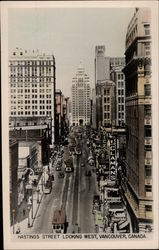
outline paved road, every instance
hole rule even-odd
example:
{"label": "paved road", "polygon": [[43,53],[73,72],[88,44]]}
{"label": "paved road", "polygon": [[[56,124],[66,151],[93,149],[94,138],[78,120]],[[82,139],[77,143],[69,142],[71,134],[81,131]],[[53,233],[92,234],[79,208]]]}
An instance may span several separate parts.
{"label": "paved road", "polygon": [[[30,233],[52,233],[52,223],[53,213],[55,209],[59,209],[63,207],[66,211],[68,226],[67,232],[70,233],[74,232],[89,233],[95,232],[94,221],[92,210],[93,195],[97,192],[96,187],[97,187],[96,182],[95,174],[90,167],[87,162],[89,151],[86,144],[86,139],[82,139],[80,142],[82,151],[82,155],[78,156],[74,155],[73,157],[74,167],[74,172],[70,173],[66,173],[64,179],[58,179],[58,172],[54,170],[55,179],[53,184],[53,188],[51,194],[45,195],[40,206],[34,225],[30,230]],[[85,176],[85,170],[92,170],[92,176]],[[64,158],[68,157],[68,150],[65,151]],[[81,167],[81,162],[85,161],[85,167]]]}

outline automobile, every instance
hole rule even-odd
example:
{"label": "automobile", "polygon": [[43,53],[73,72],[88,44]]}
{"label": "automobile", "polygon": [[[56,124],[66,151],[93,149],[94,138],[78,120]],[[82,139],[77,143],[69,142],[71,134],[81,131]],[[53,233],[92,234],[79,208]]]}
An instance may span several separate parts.
{"label": "automobile", "polygon": [[56,171],[61,171],[61,166],[56,166]]}
{"label": "automobile", "polygon": [[51,181],[49,180],[54,181],[54,175],[52,174],[50,176],[49,174],[48,180]]}
{"label": "automobile", "polygon": [[62,166],[62,159],[58,159],[57,164],[57,165]]}
{"label": "automobile", "polygon": [[80,166],[83,167],[85,167],[85,163],[83,162],[81,162]]}
{"label": "automobile", "polygon": [[63,172],[59,172],[58,177],[59,178],[64,178],[64,173]]}
{"label": "automobile", "polygon": [[89,164],[90,166],[94,166],[94,160],[92,158],[90,161],[89,159]]}
{"label": "automobile", "polygon": [[58,154],[58,158],[62,158],[63,157],[63,153],[59,152]]}
{"label": "automobile", "polygon": [[92,171],[88,170],[85,172],[85,176],[91,176],[91,172]]}
{"label": "automobile", "polygon": [[94,195],[93,200],[94,205],[97,201],[98,204],[100,200],[100,196],[98,195]]}
{"label": "automobile", "polygon": [[72,166],[66,166],[65,168],[65,172],[68,173],[70,173],[74,171],[74,167]]}
{"label": "automobile", "polygon": [[79,147],[76,147],[75,152],[76,155],[81,155],[82,153]]}

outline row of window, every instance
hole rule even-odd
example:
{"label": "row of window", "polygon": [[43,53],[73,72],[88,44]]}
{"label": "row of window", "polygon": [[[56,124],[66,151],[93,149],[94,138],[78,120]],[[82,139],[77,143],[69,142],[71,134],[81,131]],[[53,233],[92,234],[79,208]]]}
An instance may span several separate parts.
{"label": "row of window", "polygon": [[[52,107],[50,105],[48,106],[49,105],[45,106],[39,106],[41,107],[37,106],[26,106],[26,104],[23,108],[23,106],[18,106],[18,111],[19,110],[28,109],[41,109],[39,110],[46,109],[51,109]],[[11,106],[11,110],[16,110],[17,108],[16,106]]]}
{"label": "row of window", "polygon": [[[24,92],[23,89],[11,89],[10,92],[13,93],[17,93],[15,92],[20,93],[24,93],[22,92],[27,93],[33,92],[31,93],[37,93],[38,91],[37,89],[32,89],[32,92],[31,89],[24,89]],[[39,88],[39,93],[46,93],[44,92],[48,93],[51,93],[52,91],[52,89],[40,89]]]}
{"label": "row of window", "polygon": [[11,82],[16,81],[17,78],[17,81],[21,80],[25,82],[29,82],[35,80],[37,81],[39,77],[39,81],[42,82],[42,81],[45,82],[51,82],[53,79],[53,77],[48,77],[44,76],[46,77],[36,76],[32,76],[32,77],[20,75],[20,74],[16,76],[17,75],[13,75],[11,74],[10,78]]}
{"label": "row of window", "polygon": [[[16,95],[18,96],[14,95],[10,95],[11,99],[13,99],[14,97],[14,99],[18,98],[18,99],[22,98],[26,98],[30,99],[31,97],[34,98],[38,98],[38,95]],[[39,98],[45,98],[43,99],[48,98],[52,98],[52,95],[41,95],[40,93]]]}
{"label": "row of window", "polygon": [[118,81],[118,88],[124,88],[124,81]]}
{"label": "row of window", "polygon": [[124,97],[118,97],[118,103],[124,103],[124,99],[125,101]]}
{"label": "row of window", "polygon": [[110,113],[106,112],[108,113],[104,113],[104,119],[110,119]]}
{"label": "row of window", "polygon": [[124,112],[119,112],[118,115],[119,120],[120,119],[124,119],[125,115],[124,116]]}
{"label": "row of window", "polygon": [[110,97],[104,97],[104,103],[109,103],[110,101]]}
{"label": "row of window", "polygon": [[119,73],[117,74],[118,80],[123,80],[124,78],[124,74],[123,73]]}
{"label": "row of window", "polygon": [[33,112],[29,111],[24,111],[26,112],[22,111],[15,111],[13,112],[12,110],[11,115],[51,115],[51,111],[38,111],[40,112],[36,111],[31,111]]}
{"label": "row of window", "polygon": [[[18,67],[25,66],[32,66],[30,65],[37,66],[35,65],[44,66],[49,66],[53,65],[53,61],[48,61],[50,60],[44,61],[45,60],[40,61],[38,60],[34,61],[28,60],[30,61],[24,60],[26,61],[13,61],[15,62],[11,61],[10,64],[10,66],[20,66]],[[13,55],[16,55],[16,52],[13,52]],[[22,52],[21,52],[22,54],[21,55],[24,53]]]}
{"label": "row of window", "polygon": [[104,105],[104,111],[110,111],[110,105]]}
{"label": "row of window", "polygon": [[124,89],[118,89],[118,95],[122,95],[122,97],[125,93]]}
{"label": "row of window", "polygon": [[41,81],[37,78],[29,78],[29,80],[22,78],[16,78],[18,79],[14,78],[11,78],[10,81],[12,83],[27,83],[25,84],[29,83],[29,84],[33,82],[34,84],[34,82],[38,83],[41,82],[39,83],[43,82],[48,83],[46,82],[50,83],[48,82],[53,83],[54,82],[53,78],[50,78],[50,80],[46,81],[41,80]]}
{"label": "row of window", "polygon": [[110,89],[104,89],[104,95],[110,95]]}
{"label": "row of window", "polygon": [[31,87],[32,88],[36,87],[34,88],[41,87],[47,87],[45,88],[50,87],[51,87],[52,84],[50,83],[38,83],[40,84],[35,83],[29,84],[31,83],[27,84],[29,83],[22,84],[24,83],[16,83],[18,84],[14,83],[11,83],[10,86],[12,88],[21,88],[26,87],[24,88],[28,87],[26,88],[30,87],[29,88]]}
{"label": "row of window", "polygon": [[118,111],[124,111],[124,105],[118,105]]}

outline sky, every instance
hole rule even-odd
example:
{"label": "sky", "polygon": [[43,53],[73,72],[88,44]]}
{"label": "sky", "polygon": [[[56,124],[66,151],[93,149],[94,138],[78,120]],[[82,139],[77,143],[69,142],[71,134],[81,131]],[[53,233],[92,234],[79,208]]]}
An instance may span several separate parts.
{"label": "sky", "polygon": [[8,13],[8,41],[9,51],[15,50],[16,47],[27,49],[50,52],[54,54],[56,63],[56,88],[61,90],[65,96],[71,96],[71,90],[72,80],[81,61],[85,69],[85,73],[90,76],[90,83],[91,87],[94,87],[94,69],[95,47],[97,45],[105,45],[106,51],[105,56],[124,56],[125,46],[125,38],[128,24],[132,17],[134,12],[134,8],[72,8],[19,8],[11,8]]}

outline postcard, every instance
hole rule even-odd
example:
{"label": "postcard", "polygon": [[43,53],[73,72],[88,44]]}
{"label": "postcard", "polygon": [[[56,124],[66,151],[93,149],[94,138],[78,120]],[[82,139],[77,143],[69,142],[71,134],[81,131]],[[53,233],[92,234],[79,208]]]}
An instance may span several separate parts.
{"label": "postcard", "polygon": [[158,249],[158,194],[158,75],[158,1],[19,1],[7,2],[2,0],[1,7],[1,36],[2,52],[1,61],[2,83],[1,87],[2,99],[2,161],[3,207],[4,249],[128,249],[132,248],[143,249]]}

